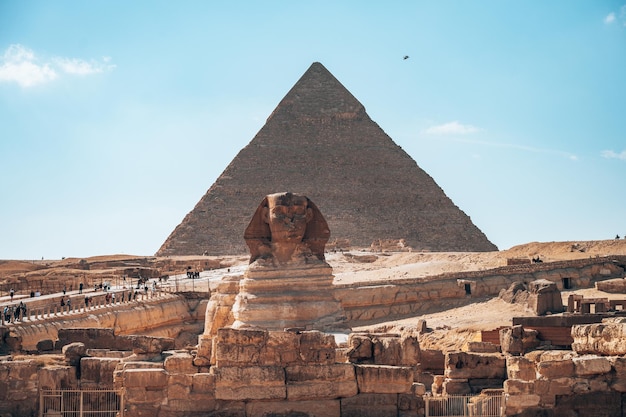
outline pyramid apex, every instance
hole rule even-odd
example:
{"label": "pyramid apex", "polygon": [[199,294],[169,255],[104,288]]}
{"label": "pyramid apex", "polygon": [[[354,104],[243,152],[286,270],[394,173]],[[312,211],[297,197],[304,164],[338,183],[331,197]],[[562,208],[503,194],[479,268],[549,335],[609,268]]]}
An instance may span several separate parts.
{"label": "pyramid apex", "polygon": [[281,101],[267,120],[274,118],[287,121],[297,121],[335,119],[352,119],[362,117],[367,117],[364,106],[319,62],[313,62],[310,66]]}

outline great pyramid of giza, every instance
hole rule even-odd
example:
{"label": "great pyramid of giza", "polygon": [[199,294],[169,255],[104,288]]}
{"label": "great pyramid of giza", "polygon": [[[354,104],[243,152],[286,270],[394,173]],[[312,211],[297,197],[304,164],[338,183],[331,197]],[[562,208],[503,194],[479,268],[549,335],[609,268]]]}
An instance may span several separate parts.
{"label": "great pyramid of giza", "polygon": [[241,150],[193,209],[173,231],[157,252],[157,256],[207,254],[212,255],[247,254],[243,233],[259,203],[268,194],[287,191],[306,195],[319,207],[331,230],[331,241],[347,239],[352,247],[369,247],[374,241],[404,239],[405,244],[416,250],[443,251],[491,251],[497,249],[460,209],[449,199],[435,181],[368,116],[363,106],[321,63],[312,64],[282,100],[250,143]]}

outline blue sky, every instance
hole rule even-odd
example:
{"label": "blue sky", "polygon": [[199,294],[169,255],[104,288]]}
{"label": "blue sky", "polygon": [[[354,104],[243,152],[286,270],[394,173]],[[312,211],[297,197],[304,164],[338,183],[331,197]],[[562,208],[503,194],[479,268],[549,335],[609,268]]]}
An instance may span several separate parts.
{"label": "blue sky", "polygon": [[550,1],[231,1],[44,1],[0,0],[0,259],[49,259],[123,253],[151,256],[242,148],[253,138],[280,100],[314,61],[321,62],[364,105],[370,117],[430,175],[448,195],[501,250],[525,242],[606,239],[626,235],[626,1],[576,0]]}

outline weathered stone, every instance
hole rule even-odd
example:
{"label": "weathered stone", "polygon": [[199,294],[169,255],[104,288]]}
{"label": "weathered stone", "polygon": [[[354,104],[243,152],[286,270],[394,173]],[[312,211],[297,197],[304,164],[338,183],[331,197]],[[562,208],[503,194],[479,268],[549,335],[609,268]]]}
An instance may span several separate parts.
{"label": "weathered stone", "polygon": [[80,362],[81,358],[86,355],[86,346],[81,342],[73,342],[75,343],[70,343],[63,346],[62,351],[63,354],[67,363],[73,366],[77,366]]}
{"label": "weathered stone", "polygon": [[308,399],[331,399],[354,396],[358,393],[357,383],[354,368],[352,364],[336,364],[332,365],[315,365],[291,366],[286,368],[287,399],[291,401],[302,401]]}
{"label": "weathered stone", "polygon": [[579,325],[572,326],[571,334],[574,341],[572,344],[572,349],[579,354],[595,354],[611,356],[617,356],[626,355],[626,323],[597,323],[599,324]]}
{"label": "weathered stone", "polygon": [[119,363],[120,363],[121,359],[109,358],[101,358],[83,357],[80,361],[81,383],[90,382],[98,384],[98,388],[113,388],[113,373]]}
{"label": "weathered stone", "polygon": [[503,355],[499,354],[482,354],[466,352],[451,352],[446,355],[445,372],[445,377],[453,379],[484,378],[497,378],[504,379],[506,374],[505,367],[505,359]]}
{"label": "weathered stone", "polygon": [[193,365],[193,357],[188,352],[184,351],[175,351],[168,354],[164,362],[164,369],[169,373],[183,373],[192,374],[197,372],[197,368]]}
{"label": "weathered stone", "polygon": [[249,402],[246,406],[246,417],[290,416],[297,417],[341,417],[340,400],[306,401],[302,401],[278,401]]}
{"label": "weathered stone", "polygon": [[359,393],[358,395],[351,397],[341,399],[341,417],[387,417],[397,415],[398,403],[398,394],[391,394]]}
{"label": "weathered stone", "polygon": [[241,401],[250,400],[279,400],[286,399],[285,372],[282,367],[258,367],[212,367],[211,371],[215,376],[215,391],[216,399]]}
{"label": "weathered stone", "polygon": [[207,336],[203,334],[198,337],[198,342],[196,354],[193,360],[193,364],[198,367],[211,365],[212,347],[213,341],[211,336]]}
{"label": "weathered stone", "polygon": [[528,302],[528,306],[534,311],[536,315],[543,315],[549,312],[554,313],[559,313],[563,311],[563,307],[561,294],[557,287],[556,283],[542,279],[529,282],[529,290],[530,294]]}
{"label": "weathered stone", "polygon": [[137,388],[149,390],[153,389],[162,389],[167,386],[168,376],[165,370],[154,368],[148,368],[144,369],[131,369],[123,371],[123,375],[124,387],[131,388]]}
{"label": "weathered stone", "polygon": [[507,377],[510,379],[517,379],[525,381],[533,381],[536,377],[535,362],[531,361],[527,357],[506,356],[506,363]]}
{"label": "weathered stone", "polygon": [[409,367],[404,367],[381,365],[355,365],[355,368],[359,392],[364,393],[410,393],[413,382],[413,369]]}
{"label": "weathered stone", "polygon": [[468,379],[456,379],[446,378],[442,385],[442,395],[468,395],[472,392],[470,384]]}
{"label": "weathered stone", "polygon": [[600,357],[587,355],[585,356],[577,357],[572,359],[576,376],[587,376],[605,374],[611,371],[612,366],[609,360],[605,357]]}
{"label": "weathered stone", "polygon": [[550,360],[542,361],[537,364],[537,372],[541,377],[550,379],[554,378],[567,377],[574,375],[574,365],[572,359],[567,359],[565,360]]}

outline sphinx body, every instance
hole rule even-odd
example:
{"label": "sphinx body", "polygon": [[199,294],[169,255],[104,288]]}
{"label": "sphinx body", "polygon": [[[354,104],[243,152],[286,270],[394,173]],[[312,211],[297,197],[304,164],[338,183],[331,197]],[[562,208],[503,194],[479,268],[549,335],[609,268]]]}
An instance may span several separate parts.
{"label": "sphinx body", "polygon": [[[222,297],[221,300],[233,300],[228,320],[231,327],[238,328],[256,327],[271,330],[299,329],[306,330],[344,330],[345,317],[341,304],[334,298],[332,268],[324,259],[324,247],[330,236],[328,225],[316,205],[305,196],[291,193],[279,193],[266,196],[256,210],[243,236],[250,250],[250,264],[239,283],[239,287],[235,297]],[[217,329],[208,322],[204,334],[214,333]],[[207,321],[212,316],[207,310]]]}

